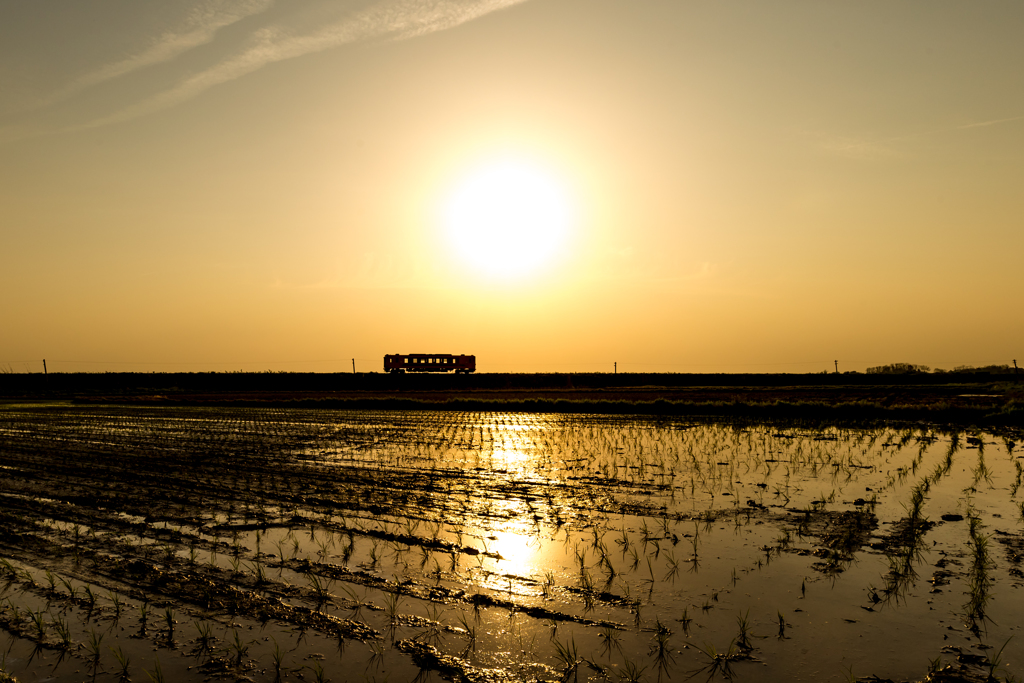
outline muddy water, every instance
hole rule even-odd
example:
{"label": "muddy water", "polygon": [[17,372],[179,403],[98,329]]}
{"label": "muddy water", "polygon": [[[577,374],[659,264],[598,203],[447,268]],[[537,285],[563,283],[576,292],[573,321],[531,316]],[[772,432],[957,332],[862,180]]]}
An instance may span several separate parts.
{"label": "muddy water", "polygon": [[0,665],[22,681],[153,680],[670,680],[693,675],[755,681],[846,681],[864,676],[921,681],[933,668],[956,666],[960,674],[1024,675],[1017,634],[1024,582],[1020,454],[1012,436],[922,426],[865,429],[565,415],[51,406],[0,407]]}

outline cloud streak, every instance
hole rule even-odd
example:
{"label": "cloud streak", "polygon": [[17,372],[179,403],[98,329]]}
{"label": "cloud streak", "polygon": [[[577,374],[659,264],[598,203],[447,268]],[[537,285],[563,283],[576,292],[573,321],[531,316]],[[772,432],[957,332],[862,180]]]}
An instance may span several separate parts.
{"label": "cloud streak", "polygon": [[1004,123],[1019,121],[1024,120],[1024,116],[1016,116],[1012,117],[992,120],[968,124],[958,126],[957,129],[967,129],[992,126]]}
{"label": "cloud streak", "polygon": [[[66,129],[73,130],[92,128],[128,121],[183,103],[218,85],[234,80],[272,64],[363,40],[376,39],[403,40],[451,28],[527,0],[378,0],[367,7],[310,31],[297,31],[280,24],[263,27],[253,31],[241,47],[218,62],[191,74],[165,90],[113,113]],[[196,46],[209,42],[218,29],[243,17],[240,12],[236,15],[217,14],[201,28],[184,33],[169,34],[144,53],[103,67],[81,80],[77,85],[84,88],[175,57]],[[248,4],[248,16],[263,9],[270,2],[254,0]]]}
{"label": "cloud streak", "polygon": [[876,139],[845,137],[827,137],[819,135],[819,147],[826,152],[859,160],[877,160],[899,156],[893,144],[948,133],[1024,121],[1024,115],[1003,118],[931,129],[903,135],[888,137],[880,140]]}
{"label": "cloud streak", "polygon": [[150,45],[141,51],[88,72],[71,83],[32,105],[32,109],[44,108],[66,100],[90,88],[146,68],[171,61],[185,53],[214,41],[219,31],[249,17],[262,13],[272,5],[275,0],[240,0],[233,2],[229,0],[213,0],[193,9],[188,15],[184,25],[179,29],[166,31],[153,40]]}
{"label": "cloud streak", "polygon": [[218,31],[239,21],[264,11],[272,4],[273,0],[250,0],[246,2],[213,2],[192,11],[184,31],[170,31],[163,34],[147,49],[137,54],[104,66],[80,78],[75,84],[75,89],[84,89],[127,74],[146,67],[170,61],[188,51],[213,41]]}
{"label": "cloud streak", "polygon": [[829,153],[847,158],[865,161],[870,160],[876,160],[895,157],[896,153],[887,143],[896,139],[891,139],[883,142],[847,137],[827,137],[820,142],[821,149]]}

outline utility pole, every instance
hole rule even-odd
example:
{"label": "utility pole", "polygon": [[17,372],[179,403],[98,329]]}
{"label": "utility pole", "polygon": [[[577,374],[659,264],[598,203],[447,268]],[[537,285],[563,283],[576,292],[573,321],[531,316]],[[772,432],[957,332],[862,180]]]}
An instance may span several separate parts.
{"label": "utility pole", "polygon": [[352,370],[353,374],[356,374],[355,361],[354,357],[352,360]]}
{"label": "utility pole", "polygon": [[614,362],[613,365],[613,374],[617,374],[617,362]]}
{"label": "utility pole", "polygon": [[46,361],[47,360],[43,359],[44,372],[44,376],[45,375],[49,374],[47,372]]}
{"label": "utility pole", "polygon": [[838,360],[836,360],[834,361],[835,365],[835,373],[838,374]]}
{"label": "utility pole", "polygon": [[1016,376],[1019,372],[1019,368],[1018,368],[1016,359],[1014,359],[1013,362],[1015,370],[1015,374]]}

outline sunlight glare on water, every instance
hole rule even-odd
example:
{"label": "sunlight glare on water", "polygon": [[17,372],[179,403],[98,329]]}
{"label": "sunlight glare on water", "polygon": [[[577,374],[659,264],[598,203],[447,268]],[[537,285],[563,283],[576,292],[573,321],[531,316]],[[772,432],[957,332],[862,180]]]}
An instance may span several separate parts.
{"label": "sunlight glare on water", "polygon": [[[578,647],[579,680],[627,680],[642,667],[646,681],[707,676],[726,664],[742,681],[823,681],[869,675],[919,681],[939,654],[950,662],[958,651],[991,654],[1016,632],[1016,615],[1024,609],[1022,502],[1024,478],[1019,435],[949,430],[922,424],[868,428],[782,423],[720,422],[634,416],[195,408],[64,407],[0,411],[0,500],[13,544],[31,540],[1,572],[11,582],[0,613],[19,633],[33,632],[22,616],[51,600],[81,631],[112,615],[111,599],[103,598],[103,611],[84,609],[67,588],[45,588],[46,570],[111,591],[104,576],[130,565],[125,599],[172,603],[182,625],[209,619],[209,607],[168,589],[199,575],[215,601],[240,596],[275,610],[267,623],[259,610],[230,615],[230,620],[282,641],[313,611],[373,630],[363,643],[322,661],[366,678],[413,679],[409,647],[429,646],[475,674],[499,667],[515,680],[564,679]],[[151,667],[151,641],[140,636],[138,605],[123,637],[107,636]],[[57,666],[57,681],[80,680],[75,666],[58,666],[43,659],[21,670]],[[287,656],[292,669],[304,668],[309,645]],[[173,664],[184,672],[192,662],[182,649]],[[1021,673],[1006,657],[1001,674]]]}
{"label": "sunlight glare on water", "polygon": [[501,559],[497,564],[497,569],[504,574],[510,574],[518,576],[530,576],[537,573],[539,569],[536,562],[536,556],[541,546],[540,540],[524,534],[511,531],[499,531],[494,534],[494,540],[489,543],[489,548],[500,555]]}

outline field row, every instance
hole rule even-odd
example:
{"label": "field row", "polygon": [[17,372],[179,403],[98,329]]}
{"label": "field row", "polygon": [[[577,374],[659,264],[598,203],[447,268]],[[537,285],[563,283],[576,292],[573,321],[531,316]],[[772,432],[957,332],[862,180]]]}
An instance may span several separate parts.
{"label": "field row", "polygon": [[[939,659],[963,672],[983,664],[1019,673],[1019,663],[996,660],[995,651],[1012,633],[1021,575],[1021,462],[1012,436],[940,433],[926,428],[861,430],[769,424],[728,424],[616,417],[492,413],[408,413],[194,408],[50,407],[0,409],[0,558],[0,626],[7,632],[6,666],[25,680],[48,676],[71,681],[84,664],[99,677],[124,680],[135,671],[179,681],[242,676],[257,680],[399,680],[440,676],[464,680],[534,679],[657,680],[701,671],[760,680],[820,680],[849,671],[918,679]],[[911,632],[898,626],[909,619],[921,624]]]}

